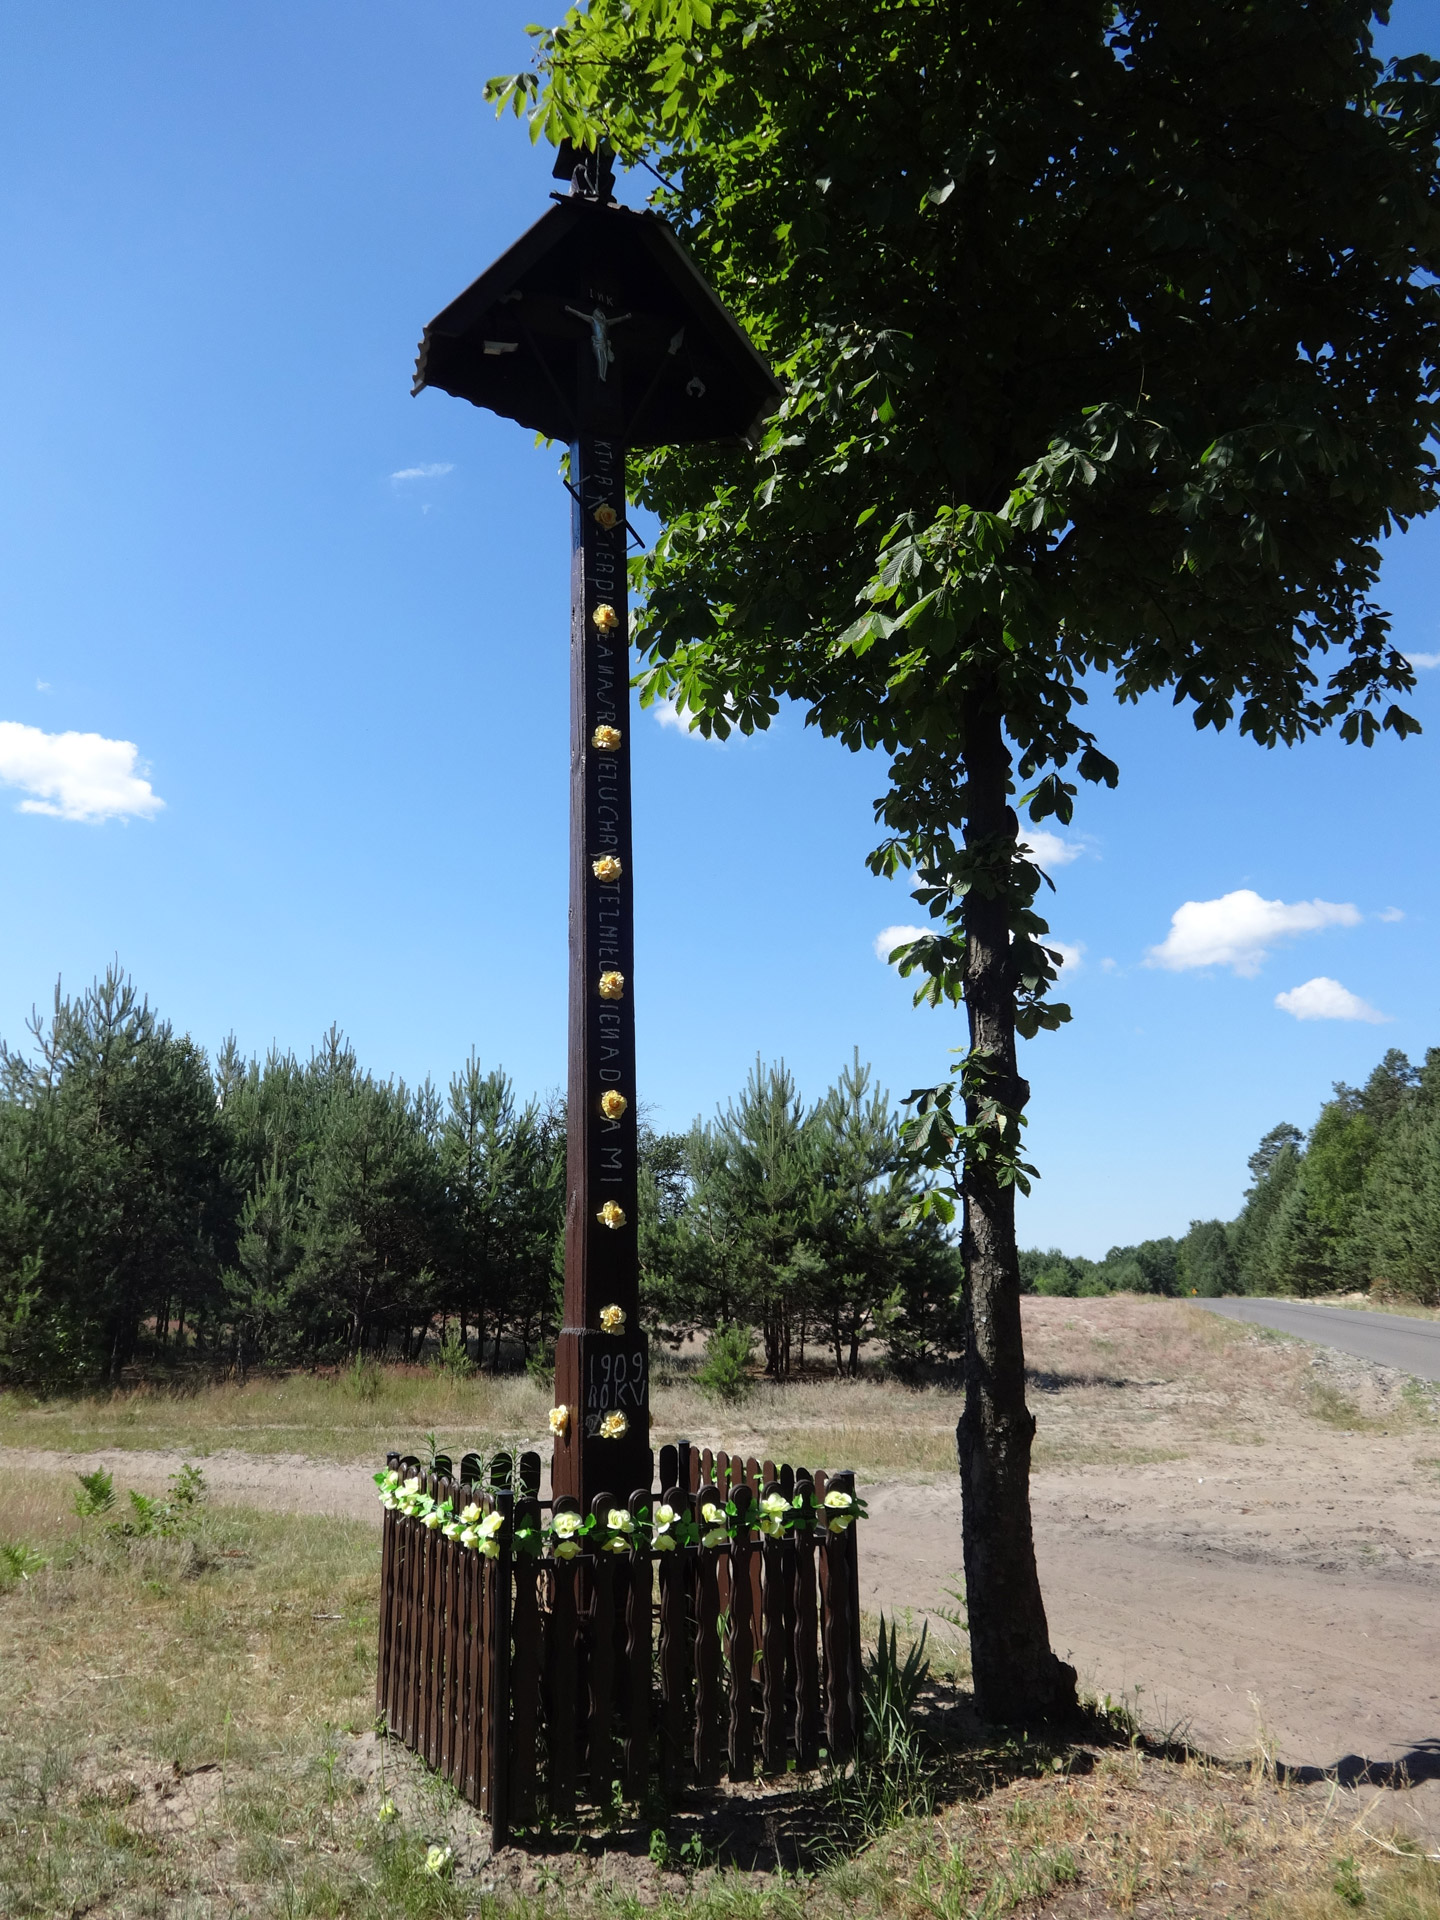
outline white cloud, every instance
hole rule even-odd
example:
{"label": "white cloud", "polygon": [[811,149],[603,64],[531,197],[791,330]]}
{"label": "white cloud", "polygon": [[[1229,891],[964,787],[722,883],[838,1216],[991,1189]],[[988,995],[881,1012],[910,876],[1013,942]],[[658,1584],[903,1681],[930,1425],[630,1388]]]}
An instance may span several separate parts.
{"label": "white cloud", "polygon": [[400,470],[389,475],[392,482],[399,482],[440,477],[454,471],[454,463],[443,462],[421,465]]}
{"label": "white cloud", "polygon": [[1288,903],[1265,900],[1252,889],[1240,889],[1212,901],[1186,901],[1172,916],[1171,929],[1163,943],[1147,951],[1146,964],[1177,971],[1217,965],[1229,965],[1238,976],[1253,977],[1267,957],[1270,946],[1283,939],[1337,925],[1354,926],[1362,919],[1355,905],[1317,900]]}
{"label": "white cloud", "polygon": [[1108,973],[1112,974],[1118,970],[1118,964],[1113,957],[1104,957],[1100,963],[1102,971]]}
{"label": "white cloud", "polygon": [[35,684],[37,692],[48,692],[52,690],[52,683],[38,678]]}
{"label": "white cloud", "polygon": [[1381,921],[1387,923],[1397,923],[1405,920],[1405,914],[1403,910],[1393,907],[1379,911],[1376,917]]}
{"label": "white cloud", "polygon": [[1341,1020],[1384,1023],[1388,1018],[1332,978],[1319,976],[1275,996],[1275,1005],[1299,1020]]}
{"label": "white cloud", "polygon": [[651,708],[659,725],[673,729],[689,738],[715,745],[724,745],[717,734],[704,735],[698,728],[692,731],[691,724],[692,714],[681,711],[674,696],[655,700]]}
{"label": "white cloud", "polygon": [[882,929],[874,941],[874,950],[878,959],[888,964],[892,951],[896,948],[914,941],[928,933],[938,931],[934,926],[928,928],[910,925],[894,925]]}
{"label": "white cloud", "polygon": [[17,787],[34,797],[21,801],[17,811],[81,822],[98,822],[109,818],[150,817],[166,804],[137,771],[138,751],[133,743],[75,731],[52,734],[15,722],[0,722],[0,783]]}
{"label": "white cloud", "polygon": [[1409,652],[1405,656],[1410,665],[1417,669],[1428,669],[1440,667],[1440,653]]}
{"label": "white cloud", "polygon": [[1061,967],[1072,972],[1078,972],[1083,964],[1083,956],[1086,950],[1084,943],[1070,943],[1052,938],[1047,935],[1039,937],[1039,944],[1054,952],[1058,952],[1061,957]]}
{"label": "white cloud", "polygon": [[1041,868],[1059,867],[1066,865],[1078,858],[1085,851],[1082,845],[1064,840],[1052,832],[1022,825],[1020,844],[1028,848]]}

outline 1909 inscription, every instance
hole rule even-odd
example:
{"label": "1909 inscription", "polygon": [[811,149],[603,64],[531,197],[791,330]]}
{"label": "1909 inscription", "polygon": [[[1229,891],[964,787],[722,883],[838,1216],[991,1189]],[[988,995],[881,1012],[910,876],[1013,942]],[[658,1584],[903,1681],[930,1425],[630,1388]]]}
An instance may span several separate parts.
{"label": "1909 inscription", "polygon": [[593,1436],[605,1414],[618,1411],[626,1414],[632,1422],[644,1423],[648,1407],[648,1362],[644,1339],[626,1340],[607,1337],[600,1341],[592,1337],[586,1341],[584,1356],[584,1429]]}

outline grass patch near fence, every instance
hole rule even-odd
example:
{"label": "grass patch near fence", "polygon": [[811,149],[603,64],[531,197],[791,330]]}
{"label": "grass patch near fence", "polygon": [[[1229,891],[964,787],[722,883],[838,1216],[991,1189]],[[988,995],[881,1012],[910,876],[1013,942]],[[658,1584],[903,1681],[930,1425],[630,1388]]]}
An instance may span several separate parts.
{"label": "grass patch near fence", "polygon": [[[932,1813],[859,1833],[824,1779],[784,1783],[756,1817],[754,1792],[697,1807],[620,1809],[614,1828],[552,1849],[528,1841],[489,1861],[479,1818],[408,1755],[375,1736],[372,1723],[378,1544],[369,1526],[198,1505],[173,1534],[118,1536],[110,1524],[127,1513],[122,1475],[113,1512],[78,1518],[71,1476],[11,1475],[0,1488],[0,1544],[23,1551],[0,1563],[0,1910],[11,1920],[70,1916],[350,1920],[635,1918],[646,1910],[670,1920],[995,1920],[1011,1911],[1271,1913],[1279,1920],[1345,1920],[1359,1891],[1374,1920],[1440,1920],[1440,1880],[1427,1864],[1392,1858],[1323,1825],[1323,1805],[1246,1771],[1164,1756],[1100,1734],[1079,1745],[994,1740],[964,1722],[964,1696],[942,1684],[928,1701],[935,1783]],[[726,1849],[745,1809],[760,1852],[742,1860]]]}

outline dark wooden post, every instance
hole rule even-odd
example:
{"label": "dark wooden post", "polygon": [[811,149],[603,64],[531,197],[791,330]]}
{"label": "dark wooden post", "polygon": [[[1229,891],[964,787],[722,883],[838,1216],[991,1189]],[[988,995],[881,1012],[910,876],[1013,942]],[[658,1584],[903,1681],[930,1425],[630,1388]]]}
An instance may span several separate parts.
{"label": "dark wooden post", "polygon": [[494,1600],[490,1618],[489,1666],[485,1704],[490,1790],[489,1809],[492,1847],[498,1850],[508,1842],[510,1823],[512,1567],[513,1555],[514,1493],[507,1488],[496,1492],[493,1505],[505,1518],[498,1537],[499,1555],[489,1562]]}
{"label": "dark wooden post", "polygon": [[[575,1498],[587,1512],[600,1488],[651,1486],[647,1343],[638,1326],[637,1171],[630,770],[630,718],[624,450],[618,441],[587,433],[572,443],[571,742],[571,829],[567,1200],[564,1324],[557,1343],[555,1399],[568,1410],[568,1426],[553,1450],[553,1492]],[[582,387],[593,419],[619,408],[618,379],[600,381],[588,341],[582,351]],[[608,1307],[623,1315],[622,1331],[606,1331],[601,1318]],[[623,1437],[606,1438],[603,1425],[619,1417],[627,1424]]]}

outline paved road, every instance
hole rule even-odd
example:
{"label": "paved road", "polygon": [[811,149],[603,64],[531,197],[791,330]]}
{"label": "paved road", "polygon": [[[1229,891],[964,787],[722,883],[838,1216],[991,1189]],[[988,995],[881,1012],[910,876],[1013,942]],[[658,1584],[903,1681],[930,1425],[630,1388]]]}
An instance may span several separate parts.
{"label": "paved road", "polygon": [[1440,1381],[1440,1322],[1293,1300],[1246,1298],[1194,1299],[1193,1304],[1235,1320],[1265,1326],[1372,1361],[1427,1380]]}

